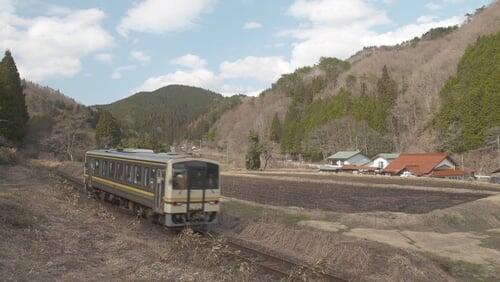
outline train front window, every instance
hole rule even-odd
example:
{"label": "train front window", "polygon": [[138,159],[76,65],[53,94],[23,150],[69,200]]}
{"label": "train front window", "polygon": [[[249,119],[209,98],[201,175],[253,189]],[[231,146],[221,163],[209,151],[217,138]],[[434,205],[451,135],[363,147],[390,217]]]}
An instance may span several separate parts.
{"label": "train front window", "polygon": [[218,189],[218,165],[199,161],[190,161],[188,162],[177,163],[173,165],[173,169],[172,180],[173,189],[178,190],[187,189],[188,186],[191,189],[197,190],[208,189]]}

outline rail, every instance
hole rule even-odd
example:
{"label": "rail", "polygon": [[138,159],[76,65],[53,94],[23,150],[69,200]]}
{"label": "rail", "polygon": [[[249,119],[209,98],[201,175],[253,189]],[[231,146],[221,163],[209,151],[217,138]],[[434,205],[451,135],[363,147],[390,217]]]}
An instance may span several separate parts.
{"label": "rail", "polygon": [[[307,276],[315,280],[326,281],[348,281],[316,267],[302,263],[304,262],[293,261],[287,258],[275,255],[265,251],[261,250],[247,242],[240,239],[225,236],[227,245],[240,252],[233,252],[232,255],[239,259],[240,259],[256,266],[272,274],[280,276],[284,278],[291,278],[302,273],[307,273]],[[84,181],[59,170],[56,170],[56,174],[60,177],[77,186],[83,187]],[[212,232],[201,232],[205,235],[210,236],[220,236],[219,234]]]}
{"label": "rail", "polygon": [[322,269],[306,264],[302,262],[294,261],[284,257],[275,255],[251,245],[245,241],[233,238],[227,238],[227,243],[232,247],[241,251],[242,252],[234,254],[237,258],[241,259],[257,266],[271,273],[276,274],[284,278],[294,278],[294,277],[305,273],[307,277],[316,281],[347,281]]}

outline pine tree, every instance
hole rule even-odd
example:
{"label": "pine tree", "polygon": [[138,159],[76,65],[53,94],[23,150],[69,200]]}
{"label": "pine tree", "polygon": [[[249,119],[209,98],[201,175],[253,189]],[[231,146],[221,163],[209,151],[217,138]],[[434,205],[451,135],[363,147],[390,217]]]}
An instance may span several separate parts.
{"label": "pine tree", "polygon": [[397,96],[397,86],[395,81],[390,77],[389,72],[387,68],[388,67],[384,65],[381,78],[378,80],[377,85],[377,89],[379,97],[382,101],[385,104],[389,105],[393,105],[396,100]]}
{"label": "pine tree", "polygon": [[4,57],[0,63],[0,134],[9,140],[17,143],[21,142],[24,136],[24,130],[29,118],[26,106],[22,83],[14,60],[9,50],[7,50]]}
{"label": "pine tree", "polygon": [[270,139],[275,142],[279,143],[281,138],[282,130],[281,123],[277,114],[276,112],[275,114],[272,121],[271,126]]}
{"label": "pine tree", "polygon": [[106,148],[115,147],[119,145],[121,141],[121,130],[119,125],[116,119],[112,116],[110,112],[106,111],[102,111],[98,122],[96,126],[95,137],[97,145],[100,147]]}
{"label": "pine tree", "polygon": [[246,156],[246,168],[250,170],[256,170],[260,169],[261,164],[260,161],[260,156],[262,152],[262,146],[259,141],[259,137],[257,133],[251,130],[248,139],[249,145],[248,150]]}

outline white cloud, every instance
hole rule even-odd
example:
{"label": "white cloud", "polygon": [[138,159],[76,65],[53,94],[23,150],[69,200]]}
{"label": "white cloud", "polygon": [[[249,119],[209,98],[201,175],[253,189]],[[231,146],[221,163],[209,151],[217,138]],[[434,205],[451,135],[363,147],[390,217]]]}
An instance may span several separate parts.
{"label": "white cloud", "polygon": [[245,29],[258,29],[262,27],[262,24],[258,22],[252,21],[248,22],[246,22],[243,26],[242,28]]}
{"label": "white cloud", "polygon": [[170,73],[163,75],[148,78],[141,86],[134,90],[134,92],[143,91],[152,91],[165,86],[175,84],[179,84],[199,87],[208,88],[213,85],[214,81],[216,80],[216,76],[210,70],[204,69],[196,69],[194,70],[181,70]]}
{"label": "white cloud", "polygon": [[363,38],[362,42],[366,45],[392,45],[400,43],[411,39],[417,36],[420,36],[432,28],[447,26],[451,26],[459,24],[463,22],[463,18],[457,17],[453,17],[440,21],[434,21],[418,24],[412,24],[401,27],[393,31],[388,32],[380,34],[374,36],[370,36]]}
{"label": "white cloud", "polygon": [[428,23],[433,21],[437,19],[438,19],[438,17],[434,15],[422,15],[424,16],[420,16],[417,20],[418,23]]}
{"label": "white cloud", "polygon": [[197,69],[204,68],[206,65],[206,61],[198,56],[193,54],[188,53],[188,54],[182,56],[171,60],[171,64],[177,65],[191,69]]}
{"label": "white cloud", "polygon": [[323,23],[341,25],[345,26],[357,22],[362,22],[366,25],[384,24],[389,22],[389,20],[385,14],[385,12],[377,9],[372,5],[370,1],[362,0],[297,0],[288,8],[288,14],[299,19],[304,19],[314,24]]}
{"label": "white cloud", "polygon": [[287,14],[302,21],[296,29],[288,30],[282,32],[277,35],[284,36],[290,36],[298,40],[293,45],[291,60],[292,67],[295,68],[316,63],[321,56],[333,56],[341,58],[346,58],[357,50],[363,47],[360,41],[360,37],[368,35],[372,35],[377,34],[371,29],[379,25],[383,25],[391,23],[384,10],[376,8],[371,0],[296,0],[289,8]]}
{"label": "white cloud", "polygon": [[108,63],[108,64],[112,62],[113,60],[113,55],[108,53],[99,53],[95,55],[94,54],[94,59],[96,59],[96,60],[104,63]]}
{"label": "white cloud", "polygon": [[132,51],[130,54],[130,55],[133,59],[138,61],[144,64],[145,64],[149,63],[151,59],[150,56],[149,56],[144,53],[140,51]]}
{"label": "white cloud", "polygon": [[187,54],[170,62],[186,69],[179,70],[147,79],[137,90],[151,90],[171,84],[187,84],[211,89],[224,94],[230,94],[241,93],[255,95],[261,92],[260,88],[264,88],[285,73],[289,73],[298,67],[317,63],[321,56],[331,56],[343,59],[348,57],[364,46],[396,44],[421,35],[432,28],[457,24],[461,23],[461,18],[457,17],[441,20],[429,15],[420,17],[415,23],[398,27],[389,32],[381,33],[376,31],[376,27],[393,23],[386,15],[385,11],[375,7],[373,0],[296,0],[289,8],[287,14],[300,20],[297,28],[280,32],[278,36],[291,37],[295,42],[291,43],[292,49],[289,59],[278,56],[248,56],[230,61],[222,61],[217,72],[207,69],[205,60],[196,55]]}
{"label": "white cloud", "polygon": [[425,5],[425,8],[429,10],[434,11],[441,9],[441,5],[438,4],[434,2],[430,2]]}
{"label": "white cloud", "polygon": [[161,33],[181,30],[191,28],[199,18],[202,13],[210,11],[216,0],[190,0],[176,1],[154,0],[146,0],[142,1],[136,1],[126,13],[126,15],[121,21],[116,30],[125,37],[129,31],[135,31],[153,33]]}
{"label": "white cloud", "polygon": [[250,56],[233,61],[225,61],[220,64],[220,78],[252,78],[262,82],[270,83],[279,78],[281,74],[292,71],[290,63],[281,57],[269,56],[271,57],[257,57]]}
{"label": "white cloud", "polygon": [[73,76],[81,71],[81,58],[92,53],[108,48],[112,45],[113,39],[100,24],[105,17],[104,12],[98,9],[74,10],[68,10],[65,14],[61,11],[58,15],[50,16],[43,16],[27,19],[19,17],[16,13],[14,2],[3,0],[0,4],[1,8],[0,15],[0,49],[10,49],[15,57],[21,76],[30,80],[39,81],[51,77],[69,77]]}
{"label": "white cloud", "polygon": [[[423,34],[431,28],[458,24],[462,21],[459,17],[455,17],[439,21],[435,16],[426,15],[419,18],[416,23],[398,27],[394,30],[383,33],[376,32],[376,26],[394,24],[387,16],[385,11],[374,5],[376,1],[368,0],[296,0],[288,9],[287,14],[301,21],[297,28],[280,32],[277,36],[288,36],[293,38],[297,41],[293,44],[290,65],[294,68],[317,63],[320,57],[325,56],[337,57],[341,59],[347,58],[358,50],[366,46],[381,45],[390,45],[397,44]],[[439,0],[446,2],[459,0]]]}
{"label": "white cloud", "polygon": [[120,66],[116,68],[115,69],[111,75],[111,78],[115,80],[121,79],[123,75],[122,76],[123,72],[131,70],[137,68],[137,65],[123,65],[125,66]]}

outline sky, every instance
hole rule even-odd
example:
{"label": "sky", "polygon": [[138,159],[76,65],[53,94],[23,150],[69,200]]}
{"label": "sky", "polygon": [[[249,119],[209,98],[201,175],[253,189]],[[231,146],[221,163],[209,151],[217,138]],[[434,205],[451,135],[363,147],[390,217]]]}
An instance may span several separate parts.
{"label": "sky", "polygon": [[170,84],[181,84],[202,87],[228,96],[236,94],[257,95],[285,73],[293,72],[296,68],[315,64],[323,56],[345,59],[366,46],[393,45],[421,35],[431,28],[461,24],[466,13],[473,13],[475,9],[488,4],[491,0],[274,0],[135,0],[131,1],[119,0],[0,0],[0,50],[11,50],[22,78],[56,89],[86,105],[109,103],[129,96],[139,91],[151,91]]}

